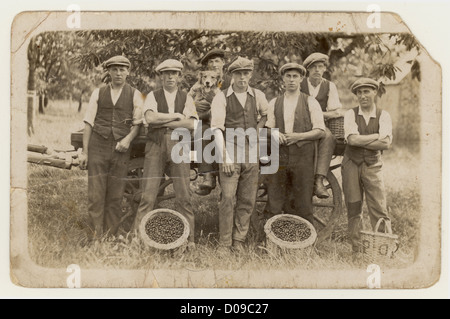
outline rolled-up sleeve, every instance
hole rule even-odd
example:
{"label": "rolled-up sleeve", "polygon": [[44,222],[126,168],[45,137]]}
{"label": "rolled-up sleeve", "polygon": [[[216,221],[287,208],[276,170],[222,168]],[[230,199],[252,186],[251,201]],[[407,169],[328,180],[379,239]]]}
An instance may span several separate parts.
{"label": "rolled-up sleeve", "polygon": [[392,130],[392,121],[389,113],[383,110],[380,116],[379,123],[379,140],[386,139],[384,138],[389,137],[390,141],[389,144],[393,143],[392,142],[393,137]]}
{"label": "rolled-up sleeve", "polygon": [[191,95],[187,95],[186,101],[185,103],[185,107],[183,111],[183,115],[187,118],[193,118],[197,120],[198,120],[198,115],[196,109],[195,104]]}
{"label": "rolled-up sleeve", "polygon": [[133,123],[139,123],[142,121],[143,115],[143,111],[144,97],[140,91],[136,89],[134,93],[133,100]]}
{"label": "rolled-up sleeve", "polygon": [[256,99],[257,107],[258,112],[261,117],[266,116],[267,116],[268,112],[269,105],[264,93],[263,92],[259,90],[255,90]]}
{"label": "rolled-up sleeve", "polygon": [[308,103],[311,121],[312,127],[312,129],[319,129],[325,131],[325,126],[323,114],[320,105],[315,98],[314,98],[310,96],[308,98]]}
{"label": "rolled-up sleeve", "polygon": [[214,129],[219,129],[223,131],[225,131],[225,127],[226,107],[226,99],[224,93],[221,91],[216,94],[211,104],[211,128]]}
{"label": "rolled-up sleeve", "polygon": [[268,105],[267,118],[267,120],[265,126],[269,128],[274,128],[275,126],[275,117],[274,110],[276,98],[273,98]]}
{"label": "rolled-up sleeve", "polygon": [[143,107],[143,114],[145,117],[145,113],[150,110],[150,111],[157,112],[157,103],[153,92],[150,92],[147,96],[144,102]]}
{"label": "rolled-up sleeve", "polygon": [[327,111],[333,111],[341,108],[342,106],[342,104],[341,104],[338,92],[336,85],[332,82],[330,82],[329,94],[328,99],[327,107]]}
{"label": "rolled-up sleeve", "polygon": [[86,111],[83,121],[93,127],[94,125],[95,118],[97,113],[98,105],[99,94],[99,90],[100,89],[96,88],[91,95]]}
{"label": "rolled-up sleeve", "polygon": [[344,135],[345,141],[347,141],[349,136],[352,135],[359,135],[358,127],[356,123],[355,117],[355,113],[353,109],[350,109],[345,113],[344,118]]}

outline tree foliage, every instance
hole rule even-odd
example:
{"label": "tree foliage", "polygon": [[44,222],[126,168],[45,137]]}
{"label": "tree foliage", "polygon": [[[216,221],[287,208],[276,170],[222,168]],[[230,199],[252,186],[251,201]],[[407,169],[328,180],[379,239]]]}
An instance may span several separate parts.
{"label": "tree foliage", "polygon": [[[228,53],[227,64],[239,55],[253,59],[255,63],[255,70],[251,85],[263,90],[269,98],[279,93],[282,89],[282,83],[277,71],[281,65],[288,62],[302,62],[311,52],[321,52],[330,55],[329,72],[333,72],[343,58],[353,64],[359,70],[354,76],[395,79],[398,69],[395,65],[402,51],[420,50],[419,44],[411,34],[359,34],[351,35],[336,33],[266,32],[239,32],[203,30],[163,30],[147,29],[145,30],[97,30],[70,32],[48,32],[38,35],[29,48],[29,58],[30,68],[34,68],[36,89],[40,91],[46,90],[52,98],[61,98],[65,96],[86,96],[100,82],[103,62],[115,55],[125,55],[132,63],[129,79],[130,83],[146,94],[160,85],[155,69],[158,64],[168,58],[179,59],[185,66],[181,86],[187,90],[195,83],[197,71],[201,68],[198,60],[207,52],[213,48],[222,48]],[[420,80],[420,67],[414,59],[412,71],[414,76]]]}

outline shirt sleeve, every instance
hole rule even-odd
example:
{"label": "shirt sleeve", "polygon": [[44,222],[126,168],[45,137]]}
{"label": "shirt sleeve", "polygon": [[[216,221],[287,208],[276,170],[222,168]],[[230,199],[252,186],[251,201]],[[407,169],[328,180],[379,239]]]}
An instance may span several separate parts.
{"label": "shirt sleeve", "polygon": [[95,118],[97,113],[98,105],[99,94],[99,90],[100,89],[96,88],[91,95],[87,108],[84,119],[83,121],[93,127],[94,125]]}
{"label": "shirt sleeve", "polygon": [[276,100],[276,98],[273,98],[268,105],[267,118],[267,120],[265,126],[269,128],[274,128],[275,126],[275,119],[274,108]]}
{"label": "shirt sleeve", "polygon": [[187,118],[193,118],[197,120],[198,120],[198,115],[196,109],[195,104],[192,97],[193,96],[187,95],[186,101],[185,103],[185,107],[183,111],[183,115]]}
{"label": "shirt sleeve", "polygon": [[325,131],[325,126],[323,114],[322,110],[319,103],[318,103],[316,99],[310,96],[308,98],[308,103],[311,121],[312,127],[312,129],[319,129]]}
{"label": "shirt sleeve", "polygon": [[355,113],[352,108],[345,113],[344,118],[344,135],[345,141],[347,141],[349,136],[352,135],[360,135],[357,124],[356,123],[355,117]]}
{"label": "shirt sleeve", "polygon": [[268,112],[268,102],[263,92],[259,90],[255,90],[256,97],[257,107],[260,117],[267,116]]}
{"label": "shirt sleeve", "polygon": [[157,103],[153,92],[150,92],[147,96],[144,102],[143,107],[143,114],[145,117],[145,113],[150,110],[150,111],[157,112]]}
{"label": "shirt sleeve", "polygon": [[143,117],[143,110],[144,98],[142,94],[139,90],[135,89],[134,95],[133,98],[133,108],[134,106],[133,113],[133,124],[136,123],[140,123]]}
{"label": "shirt sleeve", "polygon": [[393,137],[392,130],[392,121],[389,113],[383,110],[380,116],[379,123],[379,140],[381,140],[387,137],[389,137],[390,140],[389,144],[393,143],[392,142]]}
{"label": "shirt sleeve", "polygon": [[338,109],[342,107],[342,105],[340,101],[338,91],[336,86],[333,82],[329,82],[330,84],[328,100],[327,107],[327,111],[333,111]]}
{"label": "shirt sleeve", "polygon": [[211,104],[211,128],[214,129],[216,128],[225,131],[225,127],[226,107],[226,99],[224,93],[221,91],[215,95]]}

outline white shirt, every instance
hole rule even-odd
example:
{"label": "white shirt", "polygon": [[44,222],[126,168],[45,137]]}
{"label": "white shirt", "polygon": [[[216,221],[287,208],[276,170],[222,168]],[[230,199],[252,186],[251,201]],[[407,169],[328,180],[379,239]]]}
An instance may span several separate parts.
{"label": "white shirt", "polygon": [[[226,105],[226,98],[233,94],[237,97],[243,108],[245,107],[245,103],[239,100],[239,92],[237,95],[233,90],[231,85],[227,90],[226,97],[222,90],[216,94],[211,104],[211,129],[220,129],[225,132]],[[256,106],[258,114],[257,121],[262,117],[267,115],[268,107],[268,103],[264,94],[262,91],[248,87],[247,91],[242,94],[245,95],[245,102],[248,94],[256,98]]]}
{"label": "white shirt", "polygon": [[[187,118],[193,118],[198,119],[198,117],[194,102],[191,96],[187,95],[185,106],[183,111],[183,115]],[[143,110],[143,116],[148,111],[158,112],[157,103],[155,98],[153,90],[147,96],[144,103]],[[168,113],[175,113],[175,101],[178,90],[173,91],[175,92],[170,93],[163,89],[168,107]],[[144,124],[146,124],[145,117],[144,118]]]}
{"label": "white shirt", "polygon": [[[338,109],[342,107],[339,97],[336,85],[332,82],[328,81],[330,85],[329,87],[329,91],[327,105],[327,111],[332,111]],[[323,81],[318,85],[315,87],[312,85],[309,78],[307,78],[307,82],[310,95],[315,98],[316,98],[321,86],[323,82]]]}
{"label": "white shirt", "polygon": [[[390,140],[389,144],[391,144],[393,139],[392,128],[392,121],[390,116],[388,112],[382,110],[379,121],[379,140],[382,140],[388,136]],[[344,135],[346,141],[350,135],[360,135],[356,122],[355,113],[352,108],[345,113],[344,120]],[[369,124],[370,118],[376,118],[376,107],[375,105],[370,113],[363,113],[360,106],[358,109],[358,115],[362,115],[367,125]]]}
{"label": "white shirt", "polygon": [[[320,105],[315,98],[309,96],[307,100],[311,121],[312,129],[320,129],[325,131],[325,127],[323,115]],[[292,99],[287,100],[285,95],[283,103],[284,103],[284,111],[285,133],[292,133],[294,124],[296,107],[298,103],[298,97],[300,93],[298,91],[297,97],[293,103]],[[276,128],[275,113],[275,103],[277,98],[273,98],[269,104],[268,117],[266,124],[267,127],[272,128]]]}
{"label": "white shirt", "polygon": [[[89,103],[85,113],[84,122],[91,125],[93,127],[98,108],[99,88],[96,88],[91,95]],[[144,100],[143,96],[139,90],[135,89],[133,97],[133,107],[134,105],[133,114],[133,122],[139,121],[142,117],[142,110],[143,100]],[[122,88],[119,90],[113,90],[111,86],[111,98],[114,105],[116,104],[122,92]]]}
{"label": "white shirt", "polygon": [[247,90],[246,92],[238,93],[234,92],[235,95],[243,108],[244,108],[247,100]]}

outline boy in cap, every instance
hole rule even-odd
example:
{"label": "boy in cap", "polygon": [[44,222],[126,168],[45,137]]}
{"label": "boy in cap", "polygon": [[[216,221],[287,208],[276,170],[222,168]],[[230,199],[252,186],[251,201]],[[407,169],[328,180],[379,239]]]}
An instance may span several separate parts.
{"label": "boy in cap", "polygon": [[357,97],[359,106],[347,111],[344,117],[344,132],[347,143],[341,167],[343,190],[348,213],[348,230],[354,254],[360,250],[360,231],[362,227],[362,214],[363,196],[365,195],[372,228],[381,217],[390,222],[388,215],[386,203],[386,197],[382,175],[382,170],[381,152],[389,148],[392,142],[392,123],[389,113],[376,107],[376,99],[379,86],[378,82],[369,78],[361,78],[352,83],[351,90]]}
{"label": "boy in cap", "polygon": [[[203,56],[200,60],[200,62],[205,69],[217,72],[219,79],[217,85],[218,88],[223,90],[228,88],[230,85],[231,79],[229,75],[224,73],[223,69],[225,64],[225,51],[221,49],[212,49]],[[199,184],[199,188],[195,192],[199,195],[208,195],[216,186],[216,173],[218,169],[217,163],[212,163],[210,164],[203,161],[198,166],[198,172],[203,175],[203,183]],[[202,134],[210,127],[210,114],[202,118],[199,111],[199,115],[202,120]],[[202,148],[204,149],[209,142],[208,140],[203,140]]]}
{"label": "boy in cap", "polygon": [[[268,212],[274,215],[282,213],[282,209],[293,196],[295,202],[295,213],[313,224],[313,209],[312,202],[314,183],[314,141],[323,137],[325,130],[323,115],[319,103],[312,97],[300,91],[300,85],[306,73],[306,68],[296,63],[287,63],[282,66],[279,71],[285,85],[285,93],[273,99],[269,104],[268,119],[266,123],[267,128],[279,128],[279,168],[277,173],[269,176],[268,181]],[[288,192],[293,191],[292,196]]]}
{"label": "boy in cap", "polygon": [[[252,129],[257,134],[259,128],[263,127],[266,121],[268,104],[263,92],[250,87],[249,84],[254,66],[252,61],[245,58],[239,57],[229,66],[228,71],[232,77],[233,83],[229,88],[218,93],[213,100],[211,106],[211,127],[214,133],[216,148],[222,158],[219,165],[219,174],[222,193],[219,205],[219,232],[220,236],[219,243],[223,248],[232,246],[239,251],[242,250],[249,228],[250,218],[255,206],[258,186],[259,166],[257,158],[258,145],[255,136],[251,137],[242,132]],[[238,142],[235,142],[232,132],[236,133]],[[230,153],[232,148],[234,152],[232,157]],[[253,156],[254,160],[249,160]]]}
{"label": "boy in cap", "polygon": [[[311,54],[304,60],[303,65],[308,72],[308,76],[301,82],[301,91],[315,98],[319,103],[323,112],[325,121],[334,118],[343,117],[339,111],[342,106],[340,102],[338,92],[335,84],[323,78],[323,75],[327,68],[329,57],[324,54],[316,52]],[[328,198],[329,195],[323,183],[324,178],[326,178],[335,147],[336,141],[330,130],[326,127],[324,137],[319,140],[318,149],[318,154],[316,171],[314,189],[314,194],[320,198]]]}
{"label": "boy in cap", "polygon": [[135,220],[134,229],[138,230],[141,221],[145,214],[154,209],[159,187],[165,173],[172,178],[174,190],[176,197],[177,209],[187,220],[190,226],[190,230],[188,248],[194,248],[194,215],[191,203],[190,178],[190,163],[175,163],[171,155],[172,149],[179,141],[171,138],[174,129],[183,128],[194,130],[194,120],[198,119],[194,103],[191,97],[177,87],[182,73],[183,64],[177,60],[169,59],[164,61],[155,68],[161,79],[162,88],[149,93],[144,103],[143,110],[145,123],[149,124],[148,139],[145,149],[145,157],[143,175],[143,192]]}
{"label": "boy in cap", "polygon": [[83,137],[83,149],[80,159],[80,168],[88,168],[88,211],[94,239],[98,239],[106,232],[112,235],[116,234],[122,214],[121,203],[124,191],[130,156],[130,145],[132,141],[139,133],[139,124],[142,117],[142,108],[143,100],[140,92],[126,83],[126,79],[129,73],[130,61],[122,56],[115,56],[103,63],[112,81],[109,85],[95,89],[92,93],[84,119],[85,125]]}

